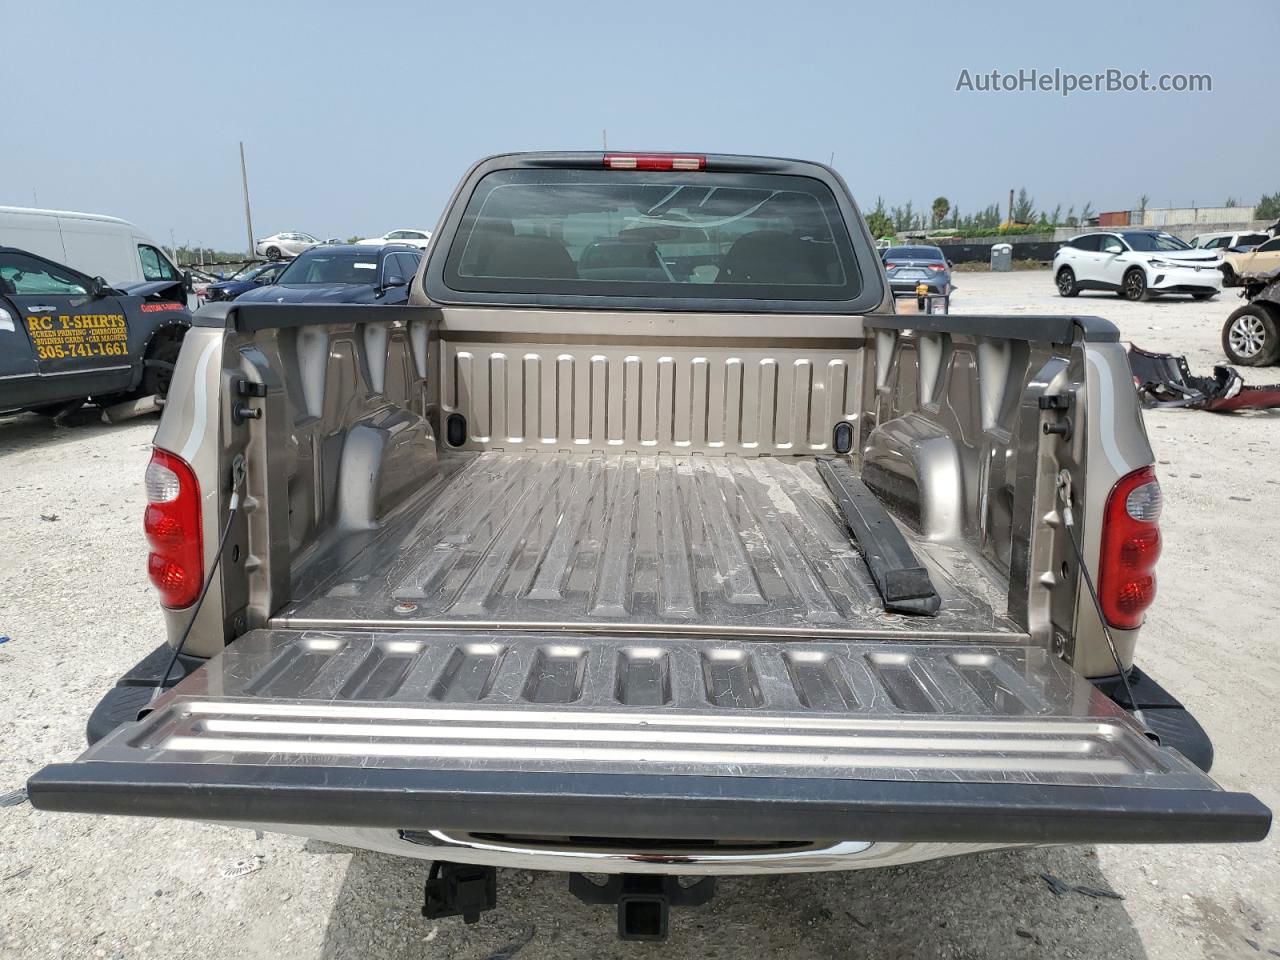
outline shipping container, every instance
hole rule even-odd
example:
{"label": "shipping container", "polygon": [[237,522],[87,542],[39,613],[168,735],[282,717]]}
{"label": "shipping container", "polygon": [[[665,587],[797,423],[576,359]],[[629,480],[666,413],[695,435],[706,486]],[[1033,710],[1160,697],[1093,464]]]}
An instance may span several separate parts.
{"label": "shipping container", "polygon": [[1252,206],[1236,206],[1232,207],[1149,208],[1139,214],[1136,210],[1133,223],[1151,227],[1188,224],[1247,224],[1254,219],[1254,210]]}

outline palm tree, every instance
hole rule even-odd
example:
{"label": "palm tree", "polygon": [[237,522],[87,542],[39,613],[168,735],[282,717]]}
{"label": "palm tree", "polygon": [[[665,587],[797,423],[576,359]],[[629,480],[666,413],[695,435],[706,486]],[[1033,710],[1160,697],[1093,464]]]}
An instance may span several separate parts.
{"label": "palm tree", "polygon": [[946,217],[950,209],[950,204],[948,199],[944,196],[940,196],[934,199],[932,206],[933,225],[939,228]]}

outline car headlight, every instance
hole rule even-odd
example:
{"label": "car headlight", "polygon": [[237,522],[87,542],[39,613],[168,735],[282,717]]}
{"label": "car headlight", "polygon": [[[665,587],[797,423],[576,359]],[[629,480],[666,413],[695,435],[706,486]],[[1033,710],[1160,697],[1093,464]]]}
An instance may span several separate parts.
{"label": "car headlight", "polygon": [[1148,260],[1149,266],[1156,268],[1164,269],[1175,268],[1182,265],[1178,263],[1165,260],[1158,258],[1152,258]]}

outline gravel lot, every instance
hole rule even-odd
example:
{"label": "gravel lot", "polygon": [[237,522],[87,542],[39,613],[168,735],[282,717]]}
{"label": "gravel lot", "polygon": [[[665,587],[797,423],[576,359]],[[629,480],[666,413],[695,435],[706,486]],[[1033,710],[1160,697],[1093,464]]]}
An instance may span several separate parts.
{"label": "gravel lot", "polygon": [[[202,824],[43,814],[25,804],[0,809],[0,957],[507,958],[656,957],[654,946],[614,941],[612,910],[578,904],[559,877],[506,871],[500,875],[500,908],[474,927],[419,917],[423,864],[290,838]],[[1060,957],[1101,958],[1280,957],[1280,849],[1274,836],[1251,846],[1055,848],[984,855],[885,871],[725,880],[709,907],[673,913],[673,935],[661,955],[674,958],[798,957]],[[0,624],[1,727],[10,746],[0,752],[0,793],[16,787],[45,762],[73,759],[82,749],[84,720],[106,686],[159,641],[163,630],[143,569],[141,478],[155,421],[56,428],[33,415],[0,419]],[[1218,781],[1280,807],[1278,735],[1280,596],[1274,577],[1280,561],[1275,535],[1280,490],[1280,414],[1214,415],[1189,410],[1147,414],[1166,497],[1161,592],[1138,650],[1143,666],[1188,704],[1216,740]],[[1206,304],[1178,298],[1133,305],[1106,294],[1059,300],[1046,272],[960,275],[955,312],[1101,314],[1144,347],[1186,352],[1195,371],[1222,359],[1218,340],[1222,319],[1238,304],[1231,291]],[[1051,893],[1042,874],[1122,893],[1124,901]],[[226,865],[257,856],[260,869],[235,880],[222,877]],[[1280,380],[1275,368],[1244,374],[1252,383]]]}

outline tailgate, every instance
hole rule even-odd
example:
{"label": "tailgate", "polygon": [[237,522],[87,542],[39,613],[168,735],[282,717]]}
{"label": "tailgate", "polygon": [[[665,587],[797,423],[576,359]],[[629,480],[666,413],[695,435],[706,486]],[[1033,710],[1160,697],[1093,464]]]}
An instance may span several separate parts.
{"label": "tailgate", "polygon": [[30,779],[29,799],[43,809],[247,822],[612,836],[1016,842],[1244,841],[1265,836],[1271,813],[1251,795],[1223,791],[1179,754],[1152,743],[1129,716],[1044,650],[1010,644],[725,641],[541,634],[296,632],[262,630],[247,634],[160,700],[146,718],[118,729],[74,762],[49,766]]}

